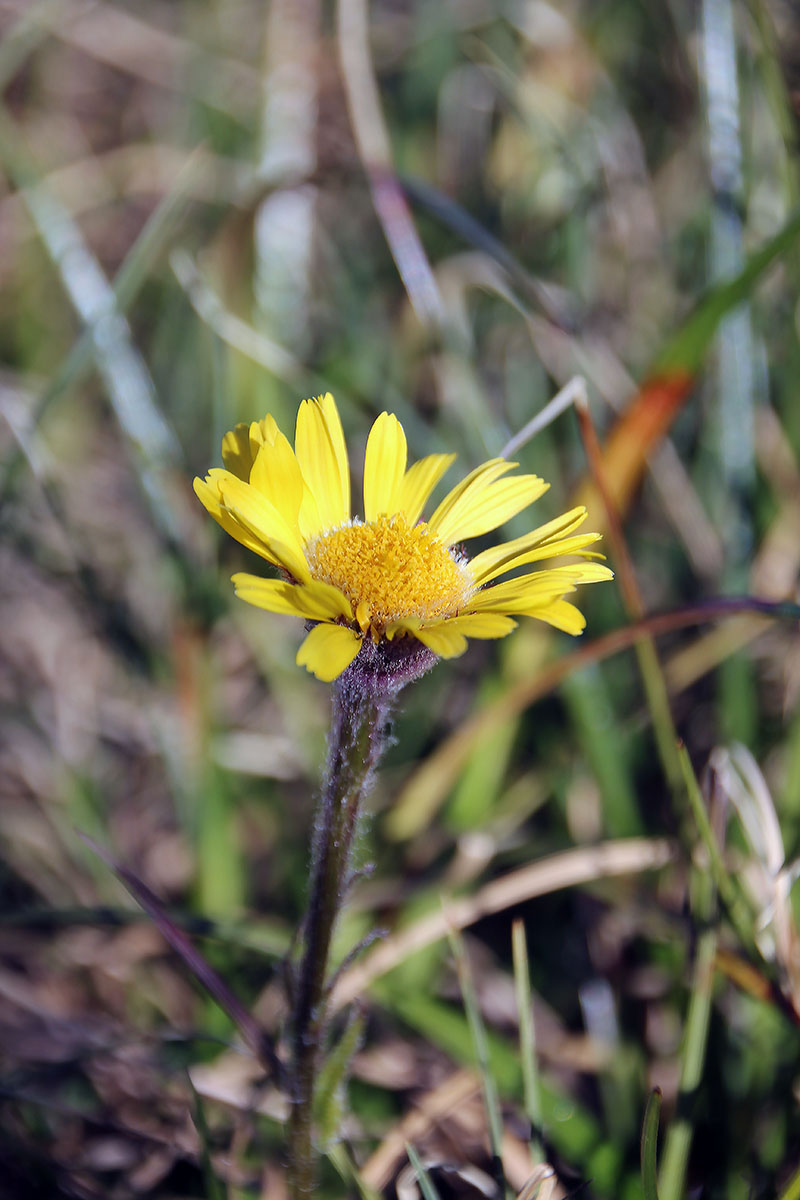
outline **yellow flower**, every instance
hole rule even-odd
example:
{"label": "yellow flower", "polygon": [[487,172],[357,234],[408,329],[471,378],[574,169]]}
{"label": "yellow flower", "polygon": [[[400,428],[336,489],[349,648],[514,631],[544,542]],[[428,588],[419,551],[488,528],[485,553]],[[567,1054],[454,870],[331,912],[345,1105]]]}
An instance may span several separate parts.
{"label": "yellow flower", "polygon": [[[333,396],[303,401],[298,412],[294,450],[271,416],[227,432],[221,448],[225,469],[214,469],[193,484],[198,497],[217,522],[238,541],[280,569],[282,578],[263,578],[242,572],[232,577],[238,596],[255,606],[315,621],[296,658],[321,680],[332,681],[352,663],[367,638],[376,646],[415,641],[443,659],[464,653],[468,637],[499,638],[515,629],[517,616],[532,616],[574,635],[586,625],[582,614],[563,598],[579,584],[609,579],[613,574],[587,549],[600,535],[575,532],[585,519],[586,509],[579,507],[523,536],[487,549],[468,560],[459,543],[494,530],[540,497],[550,486],[534,475],[507,475],[517,465],[499,457],[480,465],[447,494],[426,522],[420,520],[423,507],[456,455],[431,454],[407,468],[406,434],[396,417],[385,412],[375,420],[368,438],[364,466],[364,520],[351,516],[350,477],[344,435]],[[497,579],[516,568],[569,553],[585,561]]]}

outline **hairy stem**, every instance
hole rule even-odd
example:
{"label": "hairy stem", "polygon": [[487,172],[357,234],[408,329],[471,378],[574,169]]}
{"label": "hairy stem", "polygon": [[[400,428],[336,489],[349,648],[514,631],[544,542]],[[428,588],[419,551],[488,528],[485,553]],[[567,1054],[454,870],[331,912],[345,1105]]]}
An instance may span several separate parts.
{"label": "hairy stem", "polygon": [[311,888],[302,951],[296,982],[292,1042],[292,1105],[289,1127],[289,1189],[292,1200],[299,1200],[312,1194],[315,1181],[315,1158],[313,1144],[314,1091],[325,1034],[326,989],[331,942],[349,881],[351,852],[360,806],[385,743],[385,731],[392,704],[392,692],[346,672],[334,685],[327,765],[312,859]]}

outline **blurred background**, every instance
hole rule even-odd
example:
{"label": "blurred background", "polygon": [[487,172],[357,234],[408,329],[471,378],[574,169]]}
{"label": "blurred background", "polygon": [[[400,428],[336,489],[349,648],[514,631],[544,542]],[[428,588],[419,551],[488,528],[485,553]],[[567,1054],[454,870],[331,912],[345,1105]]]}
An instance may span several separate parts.
{"label": "blurred background", "polygon": [[[289,435],[300,399],[330,389],[341,410],[357,483],[367,430],[384,407],[401,417],[413,456],[455,449],[460,473],[496,454],[576,373],[582,376],[645,612],[666,612],[723,595],[794,599],[800,561],[799,220],[800,24],[789,0],[580,0],[555,6],[536,0],[160,0],[0,0],[0,793],[0,1197],[276,1197],[283,1194],[281,1102],[255,1061],[232,1048],[236,1033],[77,830],[87,833],[148,884],[244,1003],[272,1028],[284,1012],[280,962],[303,911],[314,802],[325,745],[329,690],[293,665],[302,626],[235,601],[228,576],[262,564],[218,531],[191,494],[191,478],[218,464],[222,433],[270,411]],[[530,1173],[511,953],[511,918],[525,921],[541,1071],[539,1133],[564,1195],[639,1197],[639,1133],[649,1087],[664,1089],[666,1123],[685,1121],[689,1192],[702,1197],[798,1196],[798,961],[790,887],[800,835],[800,654],[796,623],[748,614],[664,634],[653,652],[588,645],[637,616],[637,599],[608,584],[580,596],[589,626],[580,644],[529,623],[500,645],[479,643],[408,690],[362,834],[361,861],[376,864],[347,909],[342,952],[372,928],[415,929],[450,895],[477,900],[464,932],[502,1107],[506,1174],[517,1191]],[[488,1170],[488,1140],[463,1003],[443,931],[366,978],[346,976],[367,1017],[341,1131],[373,1194],[393,1196],[409,1139],[430,1161]],[[697,889],[703,852],[658,698],[666,695],[698,775],[712,762],[715,833],[745,894],[745,933]],[[593,527],[607,526],[571,407],[514,455],[553,484],[535,512],[537,524],[584,497]],[[703,1028],[699,1061],[680,1049],[688,1010]],[[454,1172],[439,1179],[441,1195],[480,1195]],[[326,1166],[320,1196],[358,1194]],[[561,851],[569,857],[548,884],[535,867]],[[616,839],[632,839],[624,867],[614,858]],[[694,969],[704,947],[714,978]],[[605,542],[618,576],[620,547]]]}

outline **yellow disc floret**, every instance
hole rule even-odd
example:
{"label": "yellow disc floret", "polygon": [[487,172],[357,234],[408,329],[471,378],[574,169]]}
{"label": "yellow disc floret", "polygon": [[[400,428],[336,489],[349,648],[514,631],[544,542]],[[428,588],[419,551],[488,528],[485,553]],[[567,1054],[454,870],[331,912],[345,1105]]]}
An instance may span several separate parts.
{"label": "yellow disc floret", "polygon": [[374,638],[379,638],[387,625],[404,618],[414,617],[425,620],[455,616],[476,590],[464,567],[425,522],[410,527],[401,513],[391,517],[383,516],[368,523],[352,523],[320,535],[307,544],[305,551],[312,577],[338,588],[350,601],[362,632],[371,631]]}

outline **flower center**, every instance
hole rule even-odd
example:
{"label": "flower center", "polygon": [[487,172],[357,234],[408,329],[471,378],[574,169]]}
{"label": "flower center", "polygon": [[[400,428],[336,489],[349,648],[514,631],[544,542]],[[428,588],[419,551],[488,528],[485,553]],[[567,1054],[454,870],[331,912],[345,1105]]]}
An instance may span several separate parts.
{"label": "flower center", "polygon": [[319,536],[306,546],[306,556],[313,578],[334,585],[350,600],[362,631],[372,628],[373,636],[379,637],[388,624],[401,618],[416,617],[426,620],[454,616],[474,594],[474,587],[463,566],[424,522],[410,528],[401,513],[391,517],[383,516],[372,522],[348,525]]}

